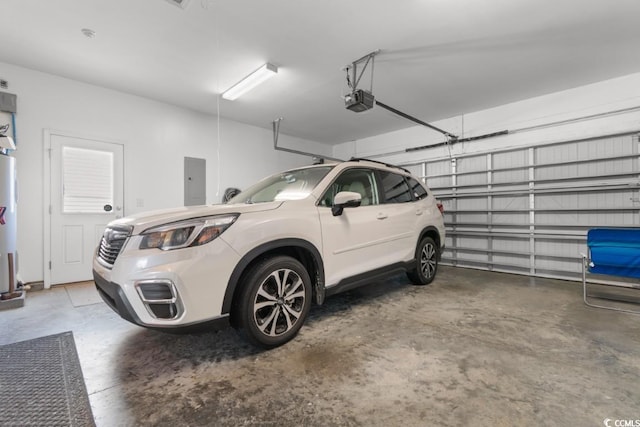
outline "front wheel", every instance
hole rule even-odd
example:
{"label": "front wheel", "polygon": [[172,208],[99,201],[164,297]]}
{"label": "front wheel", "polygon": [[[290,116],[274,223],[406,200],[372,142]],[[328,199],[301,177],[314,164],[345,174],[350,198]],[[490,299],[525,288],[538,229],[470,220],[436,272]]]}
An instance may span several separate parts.
{"label": "front wheel", "polygon": [[291,340],[298,332],[309,313],[312,297],[311,280],[304,266],[296,259],[286,256],[277,256],[266,259],[252,267],[247,273],[242,292],[239,296],[238,313],[239,327],[244,336],[253,344],[266,348],[271,348],[279,346]]}
{"label": "front wheel", "polygon": [[416,248],[415,259],[415,267],[407,273],[407,275],[413,284],[420,285],[426,285],[432,282],[436,276],[438,265],[438,248],[434,240],[430,237],[424,237],[419,243]]}

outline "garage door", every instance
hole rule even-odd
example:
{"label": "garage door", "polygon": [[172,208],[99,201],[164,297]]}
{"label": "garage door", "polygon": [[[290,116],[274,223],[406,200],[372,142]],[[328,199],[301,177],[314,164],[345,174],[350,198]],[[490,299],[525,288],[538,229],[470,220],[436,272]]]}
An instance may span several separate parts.
{"label": "garage door", "polygon": [[578,279],[581,274],[580,252],[586,252],[586,231],[595,227],[621,227],[640,226],[640,175],[639,136],[635,133],[609,136],[463,156],[409,165],[413,172],[424,177],[436,195],[445,205],[445,219],[448,234],[442,264],[565,279]]}

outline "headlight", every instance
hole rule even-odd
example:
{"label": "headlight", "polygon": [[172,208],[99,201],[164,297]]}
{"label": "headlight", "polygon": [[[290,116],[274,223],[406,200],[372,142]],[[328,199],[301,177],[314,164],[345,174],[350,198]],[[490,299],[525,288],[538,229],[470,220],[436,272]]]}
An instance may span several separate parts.
{"label": "headlight", "polygon": [[169,250],[203,245],[215,239],[234,223],[239,214],[231,214],[201,218],[173,223],[145,230],[141,235],[143,237],[139,247],[141,249],[148,249],[155,248],[165,250]]}

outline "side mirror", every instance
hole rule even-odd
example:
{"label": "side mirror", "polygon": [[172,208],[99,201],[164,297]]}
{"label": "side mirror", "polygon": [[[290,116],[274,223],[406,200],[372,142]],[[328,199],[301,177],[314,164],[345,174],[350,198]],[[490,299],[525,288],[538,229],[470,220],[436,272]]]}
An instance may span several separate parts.
{"label": "side mirror", "polygon": [[344,208],[348,208],[357,207],[361,205],[361,196],[358,192],[343,191],[336,194],[332,208],[332,212],[333,216],[338,216],[342,215]]}

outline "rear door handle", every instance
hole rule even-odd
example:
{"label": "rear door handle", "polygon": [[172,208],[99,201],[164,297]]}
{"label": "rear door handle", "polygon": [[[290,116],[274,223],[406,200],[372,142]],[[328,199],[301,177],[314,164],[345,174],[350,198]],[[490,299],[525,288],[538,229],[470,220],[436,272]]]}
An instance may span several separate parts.
{"label": "rear door handle", "polygon": [[379,220],[383,220],[387,218],[387,215],[383,213],[379,213],[377,216],[378,221]]}
{"label": "rear door handle", "polygon": [[416,215],[418,216],[423,214],[423,210],[421,209],[417,209],[415,212]]}

